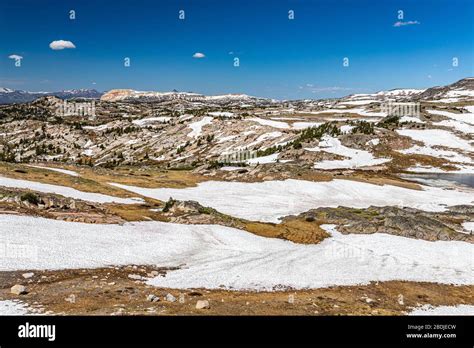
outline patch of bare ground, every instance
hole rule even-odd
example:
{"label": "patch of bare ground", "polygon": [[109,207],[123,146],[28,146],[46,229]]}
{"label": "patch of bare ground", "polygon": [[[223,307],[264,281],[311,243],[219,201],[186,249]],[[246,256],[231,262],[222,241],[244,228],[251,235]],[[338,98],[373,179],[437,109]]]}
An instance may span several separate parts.
{"label": "patch of bare ground", "polygon": [[282,180],[291,179],[304,180],[318,182],[332,180],[333,176],[330,172],[326,173],[321,171],[314,170],[311,165],[301,162],[296,163],[282,163],[260,164],[253,166],[242,167],[242,169],[233,171],[209,170],[203,168],[193,171],[204,175],[209,180],[233,181],[253,183],[274,180]]}
{"label": "patch of bare ground", "polygon": [[391,161],[384,164],[386,167],[385,173],[398,173],[405,172],[407,168],[418,165],[435,167],[449,172],[450,171],[457,170],[457,168],[445,159],[426,155],[416,154],[406,154],[396,151],[411,148],[415,143],[422,144],[418,142],[414,142],[410,137],[400,135],[395,132],[384,131],[384,136],[381,140],[380,144],[374,148],[374,155],[377,157],[391,158]]}
{"label": "patch of bare ground", "polygon": [[159,187],[182,188],[195,186],[199,183],[208,179],[200,175],[187,170],[168,170],[157,167],[147,166],[134,167],[130,166],[118,167],[111,169],[97,167],[81,166],[61,165],[45,163],[45,166],[76,171],[80,176],[74,176],[45,169],[21,164],[5,162],[0,162],[0,175],[12,178],[35,181],[44,183],[71,187],[86,192],[95,192],[122,197],[131,197],[131,193],[116,187],[110,186],[109,183],[113,182],[128,185],[146,187]]}
{"label": "patch of bare ground", "polygon": [[[77,177],[40,168],[31,167],[24,165],[4,162],[0,162],[0,176],[3,176],[11,178],[38,182],[48,184],[71,187],[81,191],[99,193],[120,197],[136,197],[137,195],[121,189],[111,186],[106,183],[93,180],[89,178],[80,176]],[[77,168],[68,167],[67,169],[77,170]]]}
{"label": "patch of bare ground", "polygon": [[319,223],[313,223],[302,220],[290,219],[279,224],[264,223],[258,222],[249,222],[245,223],[243,229],[254,234],[264,237],[268,237],[279,238],[302,244],[316,244],[330,236],[326,231],[321,228]]}
{"label": "patch of bare ground", "polygon": [[[318,289],[298,290],[289,289],[277,291],[241,291],[194,289],[178,289],[158,288],[146,285],[145,280],[150,277],[164,275],[168,270],[147,266],[107,267],[106,268],[50,271],[29,271],[35,274],[26,280],[21,275],[28,271],[6,272],[0,272],[0,299],[17,299],[37,308],[43,308],[43,312],[70,315],[403,315],[412,308],[427,304],[435,306],[445,305],[474,304],[474,286],[459,286],[422,282],[391,281],[385,282],[373,282],[367,285],[339,286]],[[28,293],[24,295],[12,295],[9,289],[16,284],[26,285]],[[210,309],[196,309],[197,300],[208,300]]]}
{"label": "patch of bare ground", "polygon": [[416,183],[405,180],[393,175],[389,174],[367,171],[355,171],[344,175],[343,173],[337,178],[342,179],[352,180],[360,182],[364,182],[376,185],[390,185],[415,190],[421,190],[421,185]]}
{"label": "patch of bare ground", "polygon": [[389,151],[381,153],[392,158],[391,162],[387,163],[388,171],[391,173],[400,173],[405,172],[407,168],[412,167],[418,165],[438,168],[447,172],[457,170],[457,168],[446,160],[442,158],[438,158],[426,155],[414,154],[403,154],[396,151]]}
{"label": "patch of bare ground", "polygon": [[113,183],[150,188],[180,188],[193,187],[205,181],[215,180],[249,182],[259,182],[270,180],[298,179],[312,181],[332,181],[332,174],[313,170],[310,166],[291,165],[281,164],[262,165],[243,167],[241,173],[216,170],[208,170],[204,168],[197,170],[174,170],[151,166],[124,166],[111,169],[98,167],[63,165],[44,163],[45,166],[75,171],[80,175],[76,177],[42,168],[33,167],[23,164],[4,162],[0,161],[0,176],[44,183],[71,187],[84,192],[95,192],[120,197],[134,197],[141,196],[108,184]]}

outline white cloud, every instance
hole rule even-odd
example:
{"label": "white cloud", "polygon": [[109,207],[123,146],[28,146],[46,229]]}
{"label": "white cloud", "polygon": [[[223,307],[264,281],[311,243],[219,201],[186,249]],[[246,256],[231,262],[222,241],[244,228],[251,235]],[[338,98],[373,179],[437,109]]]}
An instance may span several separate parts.
{"label": "white cloud", "polygon": [[10,59],[19,60],[23,59],[23,57],[19,55],[13,54],[8,57]]}
{"label": "white cloud", "polygon": [[193,54],[193,58],[196,58],[201,59],[199,58],[204,58],[205,56],[203,53],[197,52]]}
{"label": "white cloud", "polygon": [[54,40],[56,41],[52,41],[49,45],[50,48],[54,50],[62,50],[68,48],[76,48],[76,47],[71,41],[59,40]]}
{"label": "white cloud", "polygon": [[416,21],[405,21],[407,22],[399,21],[395,22],[393,26],[396,27],[398,27],[410,25],[417,25],[421,23],[419,22],[415,20]]}

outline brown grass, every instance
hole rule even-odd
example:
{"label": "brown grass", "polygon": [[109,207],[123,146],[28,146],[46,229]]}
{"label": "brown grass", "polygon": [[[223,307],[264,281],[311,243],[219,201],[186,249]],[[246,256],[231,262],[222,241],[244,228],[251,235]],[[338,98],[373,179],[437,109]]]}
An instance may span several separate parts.
{"label": "brown grass", "polygon": [[[140,281],[134,281],[128,278],[129,274],[139,274],[143,276],[155,269],[161,273],[167,271],[148,266],[105,268],[81,270],[35,271],[33,278],[26,280],[20,275],[26,271],[16,272],[0,272],[0,299],[18,299],[31,305],[35,302],[43,306],[45,311],[51,311],[68,315],[108,315],[120,313],[127,315],[401,315],[413,308],[427,304],[436,306],[445,305],[474,304],[474,286],[459,286],[422,282],[393,281],[383,282],[373,282],[367,285],[345,286],[336,286],[318,289],[274,291],[240,291],[193,289],[184,290],[152,287]],[[18,282],[27,286],[28,294],[19,296],[12,295],[8,289]],[[202,299],[210,300],[210,309],[200,310],[195,309],[196,301]],[[163,297],[170,293],[183,301],[165,302]],[[146,299],[149,294],[154,294],[162,299],[158,302],[151,302]],[[76,296],[74,304],[64,300],[72,294]],[[403,302],[398,302],[401,294]]]}
{"label": "brown grass", "polygon": [[263,237],[279,238],[302,244],[316,244],[320,242],[324,239],[330,236],[326,231],[321,228],[317,222],[308,222],[301,219],[289,219],[279,224],[255,222],[248,222],[244,225],[243,229],[247,231]]}
{"label": "brown grass", "polygon": [[188,171],[164,171],[159,169],[147,168],[143,169],[135,168],[119,168],[112,170],[101,168],[96,168],[72,166],[64,165],[60,166],[48,163],[44,166],[73,170],[79,173],[80,177],[76,177],[40,168],[35,168],[22,164],[17,164],[4,162],[0,162],[0,175],[11,178],[35,181],[48,184],[58,185],[71,187],[84,192],[96,192],[121,197],[135,197],[140,195],[109,185],[110,181],[111,182],[134,186],[149,187],[162,187],[181,188],[195,186],[200,182],[206,180],[202,176],[194,174]]}

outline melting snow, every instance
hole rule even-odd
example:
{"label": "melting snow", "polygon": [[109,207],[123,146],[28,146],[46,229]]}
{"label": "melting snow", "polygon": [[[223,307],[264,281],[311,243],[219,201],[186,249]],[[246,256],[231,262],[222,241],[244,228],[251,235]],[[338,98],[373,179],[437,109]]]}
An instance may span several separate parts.
{"label": "melting snow", "polygon": [[465,174],[474,174],[474,166],[465,165],[461,165],[455,164],[457,165],[454,165],[457,169],[453,171],[449,171],[441,169],[441,168],[430,166],[425,166],[417,165],[407,168],[406,171],[416,173],[439,173],[444,174],[448,173]]}
{"label": "melting snow", "polygon": [[217,142],[218,144],[232,140],[238,137],[238,135],[229,135],[231,136],[220,137],[216,140],[218,140]]}
{"label": "melting snow", "polygon": [[247,120],[253,121],[265,126],[269,126],[274,128],[285,129],[289,129],[290,127],[288,123],[284,122],[271,120],[258,118],[250,118]]}
{"label": "melting snow", "polygon": [[312,148],[305,148],[309,151],[323,151],[343,156],[349,158],[342,160],[326,160],[315,164],[315,168],[323,169],[358,168],[368,166],[378,165],[390,161],[390,159],[384,158],[375,158],[369,151],[354,149],[345,146],[336,138],[326,136],[319,142],[319,146]]}
{"label": "melting snow", "polygon": [[279,153],[275,153],[270,155],[249,159],[246,162],[250,164],[262,164],[273,163],[277,161]]}
{"label": "melting snow", "polygon": [[256,145],[262,142],[270,139],[274,139],[279,137],[283,135],[281,132],[277,131],[275,132],[273,132],[265,133],[259,136],[256,140],[249,144],[248,144],[238,147],[239,149],[242,148],[242,149],[247,148],[251,148]]}
{"label": "melting snow", "polygon": [[474,163],[474,161],[469,157],[458,153],[454,151],[448,150],[437,149],[426,146],[415,145],[410,148],[403,150],[396,150],[399,152],[405,154],[417,154],[430,156],[445,159],[452,162],[470,163]]}
{"label": "melting snow", "polygon": [[468,305],[446,306],[440,306],[436,307],[429,305],[425,305],[415,309],[408,313],[408,315],[416,316],[423,315],[427,315],[431,316],[435,315],[474,315],[474,305]]}
{"label": "melting snow", "polygon": [[344,125],[340,127],[341,132],[344,133],[350,133],[355,126],[349,125]]}
{"label": "melting snow", "polygon": [[171,117],[168,117],[162,116],[160,117],[153,117],[137,120],[132,121],[132,123],[141,127],[148,125],[149,123],[160,122],[158,123],[163,123],[167,122],[171,120]]}
{"label": "melting snow", "polygon": [[299,130],[300,130],[312,127],[317,127],[324,123],[322,122],[294,122],[292,125],[292,129]]}
{"label": "melting snow", "polygon": [[441,146],[468,151],[472,151],[472,147],[469,141],[462,139],[450,132],[445,130],[435,129],[413,130],[415,129],[398,129],[397,132],[402,135],[407,136],[417,141],[423,142],[425,144],[429,146]]}
{"label": "melting snow", "polygon": [[409,116],[404,116],[400,118],[400,122],[407,122],[422,123],[426,123],[422,121],[417,117]]}
{"label": "melting snow", "polygon": [[201,135],[203,126],[211,124],[213,120],[213,117],[207,116],[205,117],[199,121],[193,122],[187,126],[193,130],[188,134],[188,137],[198,138]]}
{"label": "melting snow", "polygon": [[43,169],[49,170],[65,174],[78,177],[80,175],[76,172],[75,171],[58,168],[49,167],[41,166],[29,165],[29,167],[31,167]]}
{"label": "melting snow", "polygon": [[151,264],[163,267],[180,266],[178,270],[170,271],[163,277],[151,278],[147,283],[160,287],[193,288],[271,289],[291,286],[295,288],[314,288],[335,285],[363,284],[372,281],[404,280],[413,281],[435,281],[440,283],[473,284],[472,254],[474,250],[473,244],[456,241],[439,241],[433,242],[383,234],[361,235],[344,235],[336,231],[333,225],[322,225],[332,236],[315,245],[303,245],[277,239],[260,237],[237,229],[213,225],[183,225],[159,222],[139,222],[120,225],[87,224],[24,216],[0,215],[0,243],[27,245],[36,249],[36,258],[7,259],[0,265],[0,270],[90,268],[126,264]]}
{"label": "melting snow", "polygon": [[230,112],[209,112],[208,115],[216,117],[222,116],[220,117],[233,117],[235,116],[234,113]]}
{"label": "melting snow", "polygon": [[432,114],[444,116],[457,121],[464,122],[469,124],[474,125],[474,111],[472,106],[466,106],[468,107],[464,107],[471,113],[455,113],[439,110],[426,110],[427,112]]}
{"label": "melting snow", "polygon": [[145,196],[165,201],[171,197],[181,200],[195,200],[206,206],[212,207],[223,213],[245,219],[272,222],[279,222],[279,217],[301,213],[313,208],[342,206],[360,208],[366,208],[371,205],[378,206],[399,206],[412,207],[430,211],[443,211],[447,205],[473,204],[474,200],[473,191],[469,189],[455,190],[446,190],[434,187],[422,186],[423,190],[415,190],[389,185],[377,185],[355,181],[338,179],[326,182],[315,182],[289,179],[282,181],[269,181],[253,183],[210,181],[204,182],[195,187],[181,189],[167,188],[144,188],[119,184],[110,184]]}
{"label": "melting snow", "polygon": [[444,120],[442,121],[433,123],[433,125],[446,127],[453,128],[458,131],[463,133],[470,134],[468,135],[474,134],[474,126],[468,124],[464,122],[453,120]]}
{"label": "melting snow", "polygon": [[27,306],[24,304],[18,301],[6,300],[0,300],[0,315],[24,315],[28,314]]}
{"label": "melting snow", "polygon": [[474,233],[474,222],[464,222],[462,225],[463,229],[469,233]]}

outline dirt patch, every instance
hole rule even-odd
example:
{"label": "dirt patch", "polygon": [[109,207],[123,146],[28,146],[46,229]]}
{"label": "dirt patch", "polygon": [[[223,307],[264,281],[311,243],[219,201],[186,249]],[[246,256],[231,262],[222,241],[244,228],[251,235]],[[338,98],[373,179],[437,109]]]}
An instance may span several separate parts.
{"label": "dirt patch", "polygon": [[337,178],[351,180],[368,183],[376,185],[390,185],[415,190],[422,190],[421,185],[390,175],[381,174],[372,172],[355,172],[344,176],[339,177]]}
{"label": "dirt patch", "polygon": [[254,222],[249,222],[244,225],[245,230],[260,236],[267,237],[279,238],[302,244],[317,244],[331,235],[321,228],[318,223],[312,223],[307,221],[295,219],[290,219],[278,224]]}
{"label": "dirt patch", "polygon": [[[320,289],[304,290],[288,290],[269,292],[190,289],[185,290],[150,287],[144,282],[153,271],[156,277],[165,274],[167,269],[146,266],[127,266],[95,269],[64,270],[58,271],[29,271],[35,274],[27,280],[21,275],[26,272],[0,272],[0,299],[18,299],[45,313],[72,315],[402,315],[412,308],[427,304],[436,306],[443,305],[474,304],[474,286],[458,286],[433,283],[396,281],[382,282],[374,282],[367,285],[347,286],[338,286]],[[26,285],[28,294],[16,296],[10,293],[9,288],[18,283]],[[197,300],[208,300],[211,308],[201,310],[195,309]],[[165,299],[167,294],[171,294],[175,300],[171,303]],[[159,301],[151,301],[149,294],[158,297]],[[144,277],[142,281],[130,278]]]}
{"label": "dirt patch", "polygon": [[[127,198],[140,196],[112,186],[111,186],[106,183],[90,179],[90,178],[80,176],[78,177],[52,171],[47,169],[35,168],[24,165],[0,162],[0,176],[3,176],[11,178],[38,182],[48,184],[64,186],[70,187],[85,192],[89,192],[100,193],[113,196]],[[70,169],[78,170],[75,167]]]}

